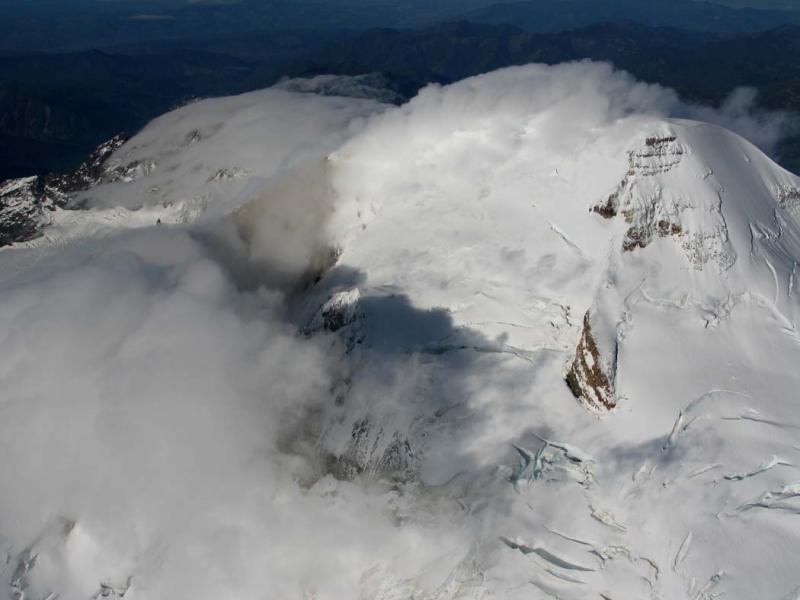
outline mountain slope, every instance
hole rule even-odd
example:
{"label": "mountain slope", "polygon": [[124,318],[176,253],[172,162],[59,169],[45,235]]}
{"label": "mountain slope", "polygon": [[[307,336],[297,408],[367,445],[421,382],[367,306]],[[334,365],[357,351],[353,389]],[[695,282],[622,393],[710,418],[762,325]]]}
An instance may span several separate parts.
{"label": "mountain slope", "polygon": [[533,31],[559,31],[583,27],[593,24],[620,21],[633,21],[644,25],[674,27],[691,30],[731,33],[761,31],[789,23],[798,24],[797,15],[791,11],[760,8],[732,8],[716,3],[690,0],[639,2],[632,0],[550,0],[542,2],[515,1],[503,2],[477,8],[465,17],[472,22],[495,24],[512,24]]}
{"label": "mountain slope", "polygon": [[400,4],[383,0],[302,1],[298,0],[240,0],[233,2],[178,2],[158,0],[128,0],[124,2],[101,2],[82,0],[36,2],[29,0],[3,5],[4,20],[0,25],[0,53],[37,51],[62,52],[109,48],[132,43],[172,41],[195,42],[212,36],[243,37],[262,31],[277,32],[300,29],[328,31],[337,30],[362,30],[374,27],[426,27],[450,20],[464,18],[477,22],[521,25],[534,31],[557,31],[617,20],[630,20],[657,26],[673,26],[705,31],[734,32],[760,31],[788,23],[800,23],[796,11],[778,10],[734,9],[714,3],[685,0],[652,0],[646,4],[629,0],[540,0],[536,2],[493,2],[489,0],[441,0],[436,3],[412,0]]}
{"label": "mountain slope", "polygon": [[[369,100],[294,92],[332,89],[333,79],[285,83],[283,88],[196,103],[160,117],[114,152],[108,164],[126,175],[73,196],[82,211],[62,211],[41,239],[0,250],[0,354],[4,387],[0,471],[13,490],[0,500],[0,532],[10,556],[2,573],[10,595],[86,597],[475,598],[781,598],[796,593],[798,413],[800,181],[743,138],[718,126],[674,117],[686,110],[672,95],[598,63],[509,68],[444,87],[430,86],[400,108]],[[347,94],[364,88],[342,78],[335,89]]]}

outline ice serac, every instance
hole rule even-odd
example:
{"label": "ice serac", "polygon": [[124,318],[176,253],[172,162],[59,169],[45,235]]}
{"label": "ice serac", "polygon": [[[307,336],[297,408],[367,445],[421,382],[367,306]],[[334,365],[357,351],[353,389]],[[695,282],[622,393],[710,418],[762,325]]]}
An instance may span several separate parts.
{"label": "ice serac", "polygon": [[[29,596],[82,600],[93,595],[157,598],[192,584],[192,597],[371,598],[422,598],[426,600],[635,598],[644,600],[784,598],[796,594],[800,499],[797,482],[800,372],[800,181],[735,132],[670,116],[688,111],[668,92],[593,63],[506,69],[445,87],[431,86],[400,108],[374,101],[368,80],[311,79],[237,97],[199,102],[162,116],[114,152],[106,166],[111,176],[70,200],[87,210],[57,211],[41,238],[0,251],[0,343],[2,380],[0,438],[17,440],[0,457],[3,480],[23,462],[35,476],[0,496],[0,541],[9,551],[0,579]],[[64,358],[32,333],[70,330],[98,272],[112,279],[100,289],[102,317],[86,316],[75,335],[118,333],[103,360],[64,376]],[[149,469],[106,464],[101,476],[63,480],[38,451],[45,447],[71,469],[75,439],[49,436],[49,409],[85,428],[100,455],[154,457]],[[171,449],[192,459],[178,474],[160,471],[171,484],[187,472],[207,487],[150,489],[150,471],[164,468]],[[187,383],[185,358],[206,351],[194,393],[207,401],[202,412],[172,390]],[[211,472],[192,455],[208,448],[243,459]],[[63,317],[38,289],[64,290],[77,308]],[[132,353],[159,376],[125,383]],[[105,413],[100,408],[139,384],[151,391]],[[214,417],[199,442],[191,434],[189,415]],[[52,317],[56,324],[27,333],[24,318]],[[136,411],[151,396],[158,398],[156,419]],[[326,366],[321,376],[297,348],[309,349]],[[137,500],[117,509],[120,491],[134,487]],[[144,446],[130,433],[143,429],[160,442]],[[281,314],[280,332],[259,329],[274,314]],[[248,473],[222,487],[217,476]],[[97,497],[112,498],[113,511],[98,507]],[[272,399],[290,394],[278,413]],[[66,282],[51,274],[69,268]],[[96,411],[81,403],[98,397]],[[7,502],[24,491],[27,502]],[[242,407],[234,390],[252,401]]]}

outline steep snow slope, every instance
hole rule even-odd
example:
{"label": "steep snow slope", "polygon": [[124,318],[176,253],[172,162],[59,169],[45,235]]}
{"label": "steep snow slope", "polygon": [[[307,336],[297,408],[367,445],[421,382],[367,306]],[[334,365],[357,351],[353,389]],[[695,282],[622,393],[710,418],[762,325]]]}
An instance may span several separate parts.
{"label": "steep snow slope", "polygon": [[638,83],[602,64],[511,68],[442,88],[433,86],[399,109],[368,100],[321,97],[280,89],[195,104],[164,116],[116,151],[111,160],[124,175],[75,198],[87,204],[38,242],[1,251],[2,408],[0,474],[14,485],[0,504],[0,530],[9,558],[3,572],[9,596],[113,597],[418,598],[790,599],[798,594],[800,393],[797,262],[800,258],[800,182],[740,136],[714,125],[674,118],[688,112],[668,91]]}

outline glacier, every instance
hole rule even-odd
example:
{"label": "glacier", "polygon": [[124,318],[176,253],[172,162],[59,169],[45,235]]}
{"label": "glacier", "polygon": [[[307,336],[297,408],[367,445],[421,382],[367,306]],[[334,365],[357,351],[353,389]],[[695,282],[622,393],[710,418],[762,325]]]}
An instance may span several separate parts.
{"label": "glacier", "polygon": [[325,76],[230,98],[206,99],[167,113],[112,151],[95,181],[52,209],[40,236],[0,248],[0,547],[0,593],[16,600],[112,598],[419,599],[789,599],[798,595],[800,404],[800,282],[800,180],[732,129],[742,125],[711,109],[691,107],[664,88],[638,82],[606,64],[582,63],[512,67],[445,86],[431,85],[401,107],[384,103],[385,93]]}

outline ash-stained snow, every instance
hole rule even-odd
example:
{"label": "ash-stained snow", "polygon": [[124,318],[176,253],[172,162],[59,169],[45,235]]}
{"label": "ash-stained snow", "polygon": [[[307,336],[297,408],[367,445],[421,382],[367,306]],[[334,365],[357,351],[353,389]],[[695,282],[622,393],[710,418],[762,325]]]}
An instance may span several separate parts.
{"label": "ash-stained snow", "polygon": [[0,542],[8,558],[0,569],[0,592],[15,598],[90,598],[475,599],[781,599],[797,594],[800,496],[800,350],[797,263],[800,259],[800,221],[795,200],[800,181],[743,138],[717,125],[676,118],[691,111],[665,89],[641,84],[603,64],[508,68],[446,87],[430,86],[400,108],[370,100],[313,95],[320,82],[192,104],[159,118],[113,153],[106,166],[115,176],[71,198],[87,210],[57,212],[41,238],[0,251],[0,476]]}

